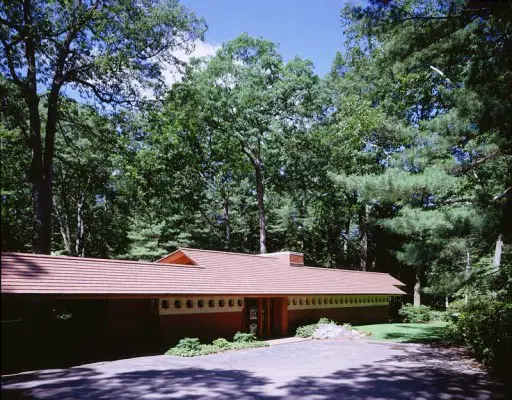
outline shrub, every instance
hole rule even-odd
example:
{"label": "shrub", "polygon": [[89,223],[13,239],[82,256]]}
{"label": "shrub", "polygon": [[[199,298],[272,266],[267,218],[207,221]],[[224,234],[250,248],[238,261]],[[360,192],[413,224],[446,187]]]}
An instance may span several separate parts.
{"label": "shrub", "polygon": [[240,350],[254,348],[264,347],[268,347],[270,345],[266,342],[262,341],[256,341],[252,342],[236,342],[230,343],[230,349],[236,350]]}
{"label": "shrub", "polygon": [[310,324],[312,325],[308,325],[297,327],[295,336],[296,336],[304,338],[312,337],[317,328],[317,324]]}
{"label": "shrub", "polygon": [[226,349],[230,347],[230,342],[227,340],[223,338],[218,338],[212,342],[212,345],[217,347],[220,349]]}
{"label": "shrub", "polygon": [[[308,325],[301,326],[296,329],[296,333],[295,336],[305,338],[312,337],[318,326],[318,325],[323,324],[337,324],[336,322],[327,318],[322,317],[317,323]],[[351,328],[350,324],[344,324],[344,326],[348,326],[349,330]]]}
{"label": "shrub", "polygon": [[191,357],[205,355],[233,350],[237,350],[269,346],[269,344],[265,342],[257,341],[253,334],[245,334],[238,332],[238,339],[242,341],[234,342],[230,342],[223,338],[215,339],[212,344],[201,344],[198,338],[187,338],[183,339],[175,346],[169,349],[165,354],[167,355],[183,357]]}
{"label": "shrub", "polygon": [[403,322],[413,323],[417,323],[428,322],[431,320],[431,309],[428,307],[423,305],[417,306],[411,304],[407,304],[402,306],[398,312]]}
{"label": "shrub", "polygon": [[447,311],[430,310],[430,321],[434,322],[441,321],[450,321],[450,315],[452,314]]}
{"label": "shrub", "polygon": [[257,340],[254,334],[250,333],[246,333],[238,332],[234,335],[233,341],[239,343],[247,343],[254,342]]}
{"label": "shrub", "polygon": [[452,344],[469,346],[474,352],[476,357],[484,363],[495,368],[498,372],[502,372],[506,371],[512,359],[512,303],[506,303],[497,301],[493,301],[485,304],[473,305],[470,311],[463,312],[457,322],[447,330],[447,338]]}
{"label": "shrub", "polygon": [[198,351],[201,345],[199,338],[184,338],[179,341],[179,342],[175,347],[176,349],[192,351]]}
{"label": "shrub", "polygon": [[318,321],[317,325],[320,324],[336,324],[336,322],[327,318],[323,317]]}

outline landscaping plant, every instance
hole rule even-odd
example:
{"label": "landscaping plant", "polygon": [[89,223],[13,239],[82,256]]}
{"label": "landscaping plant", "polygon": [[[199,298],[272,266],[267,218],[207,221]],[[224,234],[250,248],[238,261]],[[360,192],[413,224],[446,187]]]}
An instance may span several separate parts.
{"label": "landscaping plant", "polygon": [[495,301],[487,303],[479,303],[479,306],[474,305],[468,310],[462,312],[458,320],[450,328],[447,335],[447,340],[453,344],[466,346],[472,349],[476,357],[484,363],[498,371],[505,372],[510,366],[512,359],[512,303]]}
{"label": "landscaping plant", "polygon": [[183,357],[191,357],[211,354],[228,351],[229,350],[239,350],[252,348],[265,347],[269,346],[269,344],[263,341],[258,341],[253,334],[237,332],[234,338],[234,342],[230,342],[223,338],[219,338],[213,341],[212,344],[202,344],[198,338],[187,338],[181,339],[177,345],[169,349],[165,354],[167,355]]}

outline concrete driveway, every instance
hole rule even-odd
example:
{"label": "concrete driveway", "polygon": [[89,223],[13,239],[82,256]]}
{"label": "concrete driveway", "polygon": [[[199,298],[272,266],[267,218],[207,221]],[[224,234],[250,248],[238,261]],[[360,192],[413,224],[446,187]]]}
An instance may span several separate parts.
{"label": "concrete driveway", "polygon": [[307,341],[256,349],[191,358],[180,358],[165,356],[145,357],[85,365],[63,370],[45,370],[2,377],[2,398],[70,399],[114,399],[118,400],[157,399],[305,399],[315,400],[338,399],[478,399],[504,398],[503,388],[493,383],[484,371],[461,350],[436,348],[422,345],[402,345],[368,342],[332,341]]}

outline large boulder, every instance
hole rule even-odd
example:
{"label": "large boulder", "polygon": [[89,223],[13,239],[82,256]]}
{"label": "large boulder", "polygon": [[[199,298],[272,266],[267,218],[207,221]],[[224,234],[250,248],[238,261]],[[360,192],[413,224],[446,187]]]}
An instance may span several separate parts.
{"label": "large boulder", "polygon": [[314,339],[338,339],[342,338],[351,339],[357,339],[362,338],[366,336],[365,334],[356,330],[352,330],[349,325],[341,325],[333,324],[318,324],[317,328],[311,337]]}

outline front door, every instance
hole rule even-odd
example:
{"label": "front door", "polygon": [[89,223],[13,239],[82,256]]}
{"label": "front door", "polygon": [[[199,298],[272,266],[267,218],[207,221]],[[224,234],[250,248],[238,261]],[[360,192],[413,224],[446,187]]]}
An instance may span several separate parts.
{"label": "front door", "polygon": [[244,302],[245,306],[245,323],[246,331],[254,334],[258,337],[267,337],[271,335],[272,329],[272,315],[273,299],[269,298],[246,298]]}

